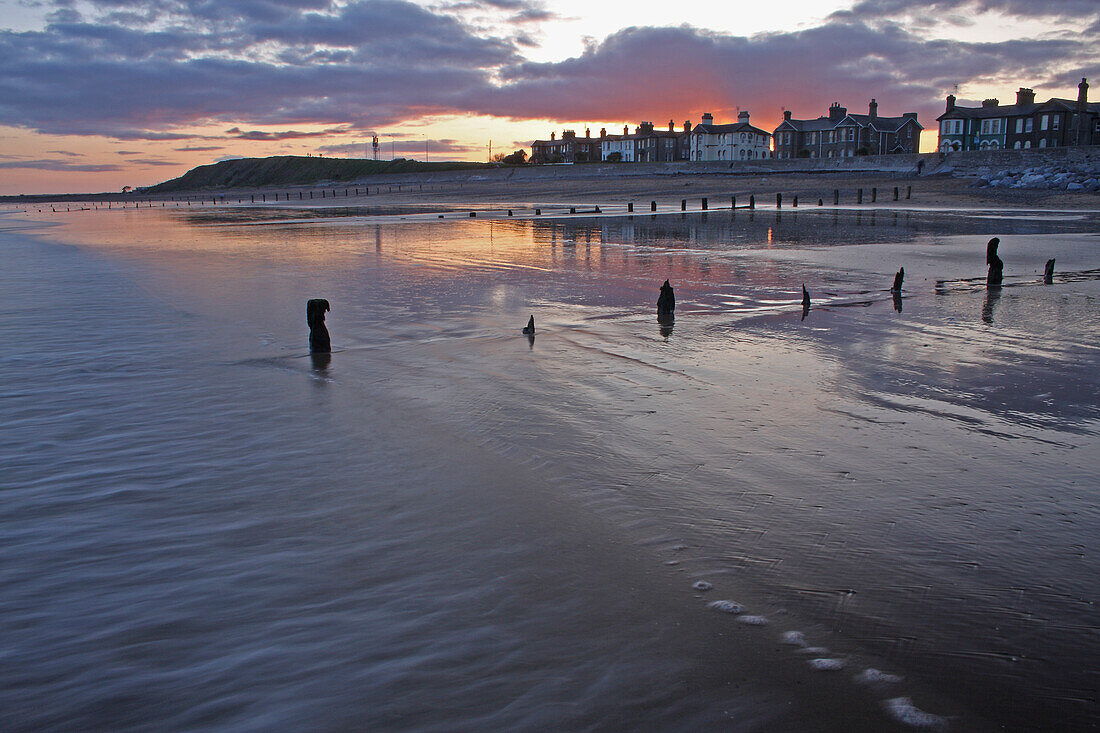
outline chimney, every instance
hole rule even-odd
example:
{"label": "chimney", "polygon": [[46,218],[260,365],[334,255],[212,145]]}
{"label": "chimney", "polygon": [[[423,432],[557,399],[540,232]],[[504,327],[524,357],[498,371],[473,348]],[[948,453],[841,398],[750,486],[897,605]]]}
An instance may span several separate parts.
{"label": "chimney", "polygon": [[562,140],[571,140],[576,138],[576,134],[574,130],[563,130]]}
{"label": "chimney", "polygon": [[590,132],[590,128],[586,127],[585,132],[585,138],[589,138],[591,137]]}
{"label": "chimney", "polygon": [[829,113],[829,117],[830,121],[837,121],[845,117],[847,112],[846,108],[840,106],[839,102],[835,102],[830,106]]}
{"label": "chimney", "polygon": [[877,118],[877,113],[878,105],[876,99],[872,98],[869,104],[869,117],[873,118]]}
{"label": "chimney", "polygon": [[741,111],[738,115],[738,122],[748,124],[750,115],[748,111]]}
{"label": "chimney", "polygon": [[670,119],[669,124],[669,132],[674,132],[674,120]]}
{"label": "chimney", "polygon": [[999,100],[996,98],[991,98],[987,99],[984,99],[982,103],[982,108],[994,108],[999,106]]}
{"label": "chimney", "polygon": [[629,129],[628,125],[624,125],[623,131],[623,135],[629,135]]}
{"label": "chimney", "polygon": [[946,98],[946,112],[950,112],[955,109],[956,97],[953,95],[948,95]]}
{"label": "chimney", "polygon": [[691,121],[685,121],[683,125],[683,131],[686,133],[690,133],[692,126],[690,122]]}
{"label": "chimney", "polygon": [[1018,91],[1016,105],[1030,105],[1034,103],[1035,98],[1035,94],[1032,89],[1020,87]]}
{"label": "chimney", "polygon": [[784,120],[789,121],[791,120],[792,116],[792,112],[789,110],[785,110],[784,113]]}
{"label": "chimney", "polygon": [[556,137],[556,133],[552,132],[551,133],[550,140],[553,141],[554,141]]}
{"label": "chimney", "polygon": [[1082,78],[1080,85],[1079,83],[1078,107],[1079,111],[1084,111],[1087,104],[1087,97],[1089,85],[1088,86],[1086,78]]}
{"label": "chimney", "polygon": [[600,137],[601,139],[606,138],[607,134],[606,128],[601,128],[600,133]]}
{"label": "chimney", "polygon": [[917,119],[917,113],[915,112],[905,112],[907,113],[903,113],[903,118],[910,118],[914,120],[915,122]]}
{"label": "chimney", "polygon": [[710,113],[704,113],[701,118],[702,120],[701,124],[709,125],[713,124],[713,115]]}

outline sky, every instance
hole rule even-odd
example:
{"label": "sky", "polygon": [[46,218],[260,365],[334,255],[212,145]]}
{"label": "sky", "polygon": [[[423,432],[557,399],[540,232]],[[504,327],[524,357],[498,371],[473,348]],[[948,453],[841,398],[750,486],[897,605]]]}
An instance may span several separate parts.
{"label": "sky", "polygon": [[0,194],[114,191],[175,178],[193,167],[230,158],[305,154],[365,158],[373,135],[380,136],[381,156],[437,160],[487,160],[491,153],[508,153],[566,129],[618,132],[645,119],[661,127],[699,121],[704,111],[725,123],[746,109],[754,125],[772,131],[789,109],[797,120],[825,115],[832,101],[864,114],[872,97],[885,117],[916,111],[923,126],[922,150],[936,148],[936,121],[950,92],[969,105],[991,96],[1010,104],[1019,86],[1034,88],[1037,99],[1076,98],[1080,78],[1090,77],[1090,99],[1100,99],[1100,8],[1099,0],[789,0],[775,6],[759,2],[706,3],[502,0],[0,0]]}

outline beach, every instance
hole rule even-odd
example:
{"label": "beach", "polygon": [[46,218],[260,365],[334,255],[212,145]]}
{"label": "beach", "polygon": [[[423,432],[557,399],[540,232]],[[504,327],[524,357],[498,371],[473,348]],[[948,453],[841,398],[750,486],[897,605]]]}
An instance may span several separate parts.
{"label": "beach", "polygon": [[[19,206],[0,215],[0,293],[5,341],[0,460],[5,469],[0,615],[0,726],[7,730],[121,729],[650,730],[824,731],[1089,729],[1097,721],[1096,625],[1100,395],[1100,209],[1093,194],[988,190],[954,177],[850,176],[694,176],[441,182],[329,199],[216,205],[165,200],[82,212]],[[311,359],[306,346],[305,300],[328,298],[332,359]],[[984,287],[986,241],[1000,237],[1006,287]],[[665,278],[676,288],[675,321],[658,323],[654,304]],[[906,268],[900,299],[888,292],[898,267]],[[1047,259],[1056,258],[1054,282],[1041,282]],[[519,332],[533,314],[534,338]]]}

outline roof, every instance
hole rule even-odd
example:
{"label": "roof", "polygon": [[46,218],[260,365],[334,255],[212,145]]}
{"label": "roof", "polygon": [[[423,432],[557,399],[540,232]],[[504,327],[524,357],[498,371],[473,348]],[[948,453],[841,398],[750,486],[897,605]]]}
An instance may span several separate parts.
{"label": "roof", "polygon": [[771,133],[756,127],[746,122],[740,122],[738,123],[720,124],[720,125],[701,123],[692,128],[691,135],[700,132],[708,134],[713,134],[735,132],[755,132],[769,137]]}
{"label": "roof", "polygon": [[831,130],[841,126],[851,126],[842,124],[849,121],[863,127],[870,127],[880,131],[888,131],[895,132],[903,127],[907,122],[912,121],[920,130],[925,128],[913,117],[886,117],[861,114],[847,114],[843,117],[835,120],[825,116],[810,120],[785,119],[774,131],[778,132],[785,126],[799,132],[814,132]]}
{"label": "roof", "polygon": [[[1077,100],[1072,100],[1057,98],[1052,98],[1044,103],[1001,105],[986,107],[967,107],[957,106],[937,117],[937,121],[949,118],[964,118],[977,119],[996,118],[1012,116],[1027,116],[1039,111],[1053,107],[1058,107],[1071,111],[1077,111]],[[1100,114],[1100,102],[1086,103],[1086,111],[1093,113]]]}

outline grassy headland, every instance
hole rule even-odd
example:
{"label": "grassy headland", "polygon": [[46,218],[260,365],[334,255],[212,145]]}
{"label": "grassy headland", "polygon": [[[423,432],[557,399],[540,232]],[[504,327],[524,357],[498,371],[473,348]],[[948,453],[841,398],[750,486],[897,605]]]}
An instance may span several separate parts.
{"label": "grassy headland", "polygon": [[489,163],[460,162],[423,162],[405,159],[383,161],[294,156],[234,159],[194,168],[180,177],[147,188],[143,192],[156,194],[186,191],[201,191],[263,187],[279,185],[308,185],[324,181],[341,182],[353,181],[368,175],[465,170],[471,170],[492,167]]}

